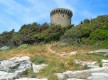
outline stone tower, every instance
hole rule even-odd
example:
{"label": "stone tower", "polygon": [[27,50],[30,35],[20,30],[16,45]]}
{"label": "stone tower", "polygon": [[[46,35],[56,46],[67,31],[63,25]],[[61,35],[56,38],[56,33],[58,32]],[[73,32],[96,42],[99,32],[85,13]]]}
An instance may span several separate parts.
{"label": "stone tower", "polygon": [[58,8],[53,10],[52,10],[50,14],[51,20],[51,24],[61,25],[63,27],[71,24],[71,18],[73,15],[72,11],[68,9],[62,8]]}

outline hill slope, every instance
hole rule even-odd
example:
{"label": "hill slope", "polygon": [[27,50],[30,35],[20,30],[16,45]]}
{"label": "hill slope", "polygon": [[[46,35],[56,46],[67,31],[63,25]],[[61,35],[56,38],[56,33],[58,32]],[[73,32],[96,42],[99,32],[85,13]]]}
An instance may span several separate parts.
{"label": "hill slope", "polygon": [[74,27],[73,27],[65,32],[63,36],[61,38],[61,42],[75,44],[82,44],[91,45],[95,44],[95,45],[108,48],[107,44],[108,46],[108,15],[104,15],[102,16],[98,16],[97,18],[89,20],[90,19],[86,19],[78,25]]}

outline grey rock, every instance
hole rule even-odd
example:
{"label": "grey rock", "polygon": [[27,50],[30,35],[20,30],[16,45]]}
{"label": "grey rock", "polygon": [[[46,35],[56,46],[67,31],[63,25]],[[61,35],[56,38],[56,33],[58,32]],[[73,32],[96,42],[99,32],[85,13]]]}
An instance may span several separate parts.
{"label": "grey rock", "polygon": [[42,64],[38,65],[32,64],[32,66],[34,73],[38,73],[40,71],[38,70],[44,69],[42,68],[49,66],[46,64]]}
{"label": "grey rock", "polygon": [[77,64],[81,64],[85,61],[79,60],[75,60],[75,63]]}
{"label": "grey rock", "polygon": [[98,72],[96,73],[100,72],[98,73],[102,72],[103,73],[108,73],[108,68],[107,67],[103,67],[101,68],[97,68],[85,70],[75,71],[67,71],[62,74],[68,75],[66,76],[69,78],[74,78],[83,79],[87,79],[87,77],[91,76],[91,72],[92,73]]}
{"label": "grey rock", "polygon": [[93,73],[90,75],[95,76],[101,76],[108,77],[108,73]]}
{"label": "grey rock", "polygon": [[7,46],[4,46],[0,48],[1,51],[9,50],[11,48]]}
{"label": "grey rock", "polygon": [[108,49],[101,49],[99,50],[92,51],[89,53],[108,53]]}
{"label": "grey rock", "polygon": [[63,74],[68,76],[68,78],[74,78],[73,73],[73,71],[65,71],[67,72],[63,72]]}
{"label": "grey rock", "polygon": [[90,77],[87,78],[87,80],[108,80],[108,74],[106,73],[92,73]]}
{"label": "grey rock", "polygon": [[102,59],[101,61],[103,65],[103,67],[108,67],[108,60]]}
{"label": "grey rock", "polygon": [[19,77],[18,73],[10,73],[2,71],[0,71],[0,80],[12,80],[18,77]]}
{"label": "grey rock", "polygon": [[98,76],[90,76],[92,77],[88,77],[87,80],[108,80],[108,77]]}
{"label": "grey rock", "polygon": [[100,66],[95,62],[90,63],[86,64],[87,66],[87,68],[99,68]]}
{"label": "grey rock", "polygon": [[103,63],[103,67],[108,67],[108,63]]}
{"label": "grey rock", "polygon": [[85,79],[80,79],[74,78],[70,78],[66,80],[87,80]]}
{"label": "grey rock", "polygon": [[31,62],[29,60],[30,58],[26,56],[22,57],[15,57],[8,60],[6,60],[0,61],[0,71],[13,72],[18,71],[16,70],[21,70],[26,68],[30,68],[31,66]]}
{"label": "grey rock", "polygon": [[101,62],[104,63],[108,63],[108,60],[102,59]]}
{"label": "grey rock", "polygon": [[74,60],[76,64],[79,64],[85,66],[85,65],[89,68],[99,68],[99,65],[96,64],[96,62],[92,62],[79,60]]}
{"label": "grey rock", "polygon": [[19,79],[14,79],[17,80],[49,80],[46,78],[41,79],[33,78],[21,78]]}
{"label": "grey rock", "polygon": [[27,69],[31,69],[32,68],[31,63],[29,60],[30,58],[27,56],[23,56],[25,57],[15,57],[8,60],[6,60],[0,61],[0,80],[12,80],[16,78],[20,77],[21,73],[22,75],[24,71],[25,72]]}
{"label": "grey rock", "polygon": [[58,80],[66,80],[67,78],[67,76],[62,73],[58,73],[56,74],[58,78]]}

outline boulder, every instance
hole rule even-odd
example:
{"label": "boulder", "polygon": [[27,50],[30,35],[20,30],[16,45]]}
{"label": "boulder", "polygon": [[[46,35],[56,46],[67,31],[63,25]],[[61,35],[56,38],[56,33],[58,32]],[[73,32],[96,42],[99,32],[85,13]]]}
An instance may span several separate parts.
{"label": "boulder", "polygon": [[67,76],[62,73],[56,73],[58,80],[66,80],[67,78]]}
{"label": "boulder", "polygon": [[39,64],[41,65],[32,64],[32,68],[34,72],[34,73],[38,73],[40,69],[44,69],[42,68],[49,66],[46,64]]}
{"label": "boulder", "polygon": [[30,68],[31,68],[31,62],[28,60],[31,59],[27,56],[23,56],[25,57],[15,57],[8,60],[4,60],[0,61],[0,71],[10,72],[14,72],[20,70],[20,71],[23,70]]}
{"label": "boulder", "polygon": [[100,66],[96,63],[98,62],[94,62],[86,64],[87,66],[87,68],[99,68]]}
{"label": "boulder", "polygon": [[1,51],[9,50],[11,48],[7,46],[4,46],[0,48]]}
{"label": "boulder", "polygon": [[0,61],[0,80],[12,80],[16,78],[20,77],[20,75],[21,75],[27,70],[32,68],[31,64],[33,64],[28,60],[31,59],[27,56],[23,56],[25,57],[16,57],[6,60],[4,60]]}
{"label": "boulder", "polygon": [[108,67],[108,60],[102,59],[101,61],[103,65],[103,67]]}
{"label": "boulder", "polygon": [[103,67],[108,67],[108,63],[103,63]]}
{"label": "boulder", "polygon": [[76,64],[82,64],[84,62],[81,60],[74,60]]}
{"label": "boulder", "polygon": [[87,78],[87,80],[108,80],[108,74],[106,73],[92,73],[90,77]]}

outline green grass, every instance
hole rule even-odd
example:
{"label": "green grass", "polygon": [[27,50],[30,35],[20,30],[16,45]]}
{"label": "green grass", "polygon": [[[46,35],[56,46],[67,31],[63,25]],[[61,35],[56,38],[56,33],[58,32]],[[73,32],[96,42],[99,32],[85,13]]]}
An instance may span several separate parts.
{"label": "green grass", "polygon": [[41,55],[40,55],[35,58],[31,58],[31,61],[38,65],[39,64],[45,63],[45,56]]}

